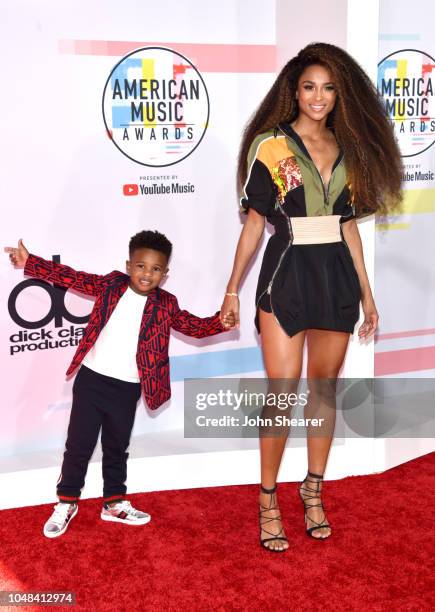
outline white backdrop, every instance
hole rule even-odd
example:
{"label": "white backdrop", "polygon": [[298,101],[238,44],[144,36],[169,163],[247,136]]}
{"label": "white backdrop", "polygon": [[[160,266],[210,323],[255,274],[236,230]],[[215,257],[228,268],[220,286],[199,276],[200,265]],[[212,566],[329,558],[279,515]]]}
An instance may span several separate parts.
{"label": "white backdrop", "polygon": [[[227,1],[207,7],[197,0],[187,0],[182,3],[159,2],[159,14],[169,18],[150,18],[150,3],[126,1],[121,14],[118,1],[103,2],[78,2],[8,3],[8,14],[2,35],[14,48],[14,61],[6,63],[5,83],[17,94],[12,103],[2,98],[3,168],[7,179],[0,186],[7,213],[1,228],[2,243],[9,244],[22,237],[30,251],[48,258],[60,254],[62,262],[86,271],[104,273],[114,269],[124,270],[129,237],[143,228],[156,229],[166,234],[175,246],[166,288],[177,295],[180,305],[203,317],[219,310],[240,226],[235,189],[235,162],[242,125],[269,86],[274,76],[274,3],[264,12],[264,3]],[[111,70],[124,54],[116,55],[122,45],[106,52],[90,41],[127,41],[123,48],[159,43],[177,49],[177,43],[198,42],[188,45],[191,60],[203,75],[210,98],[210,122],[202,143],[186,160],[167,168],[151,168],[134,163],[119,152],[106,135],[101,109],[103,89]],[[20,329],[4,310],[1,321],[2,346],[3,402],[9,408],[3,415],[0,436],[2,456],[62,447],[70,408],[71,382],[65,382],[64,373],[72,357],[74,347],[9,353],[23,343],[9,341]],[[170,355],[180,357],[206,352],[257,346],[252,323],[255,269],[244,288],[242,332],[203,342],[173,336]],[[124,196],[123,184],[151,185],[154,181],[143,177],[177,176],[177,182],[195,184],[194,194]],[[16,309],[27,320],[39,320],[50,310],[48,295],[40,288],[31,287],[18,294]],[[134,433],[173,428],[175,418],[179,427],[183,409],[176,411],[173,400],[157,418],[148,419],[144,410],[139,410]],[[229,58],[224,46],[230,43],[237,46],[253,43],[250,71],[264,50],[269,72],[238,72],[237,57]],[[13,288],[23,280],[21,272],[10,270],[5,256],[2,262],[2,303],[6,305]],[[66,298],[67,308],[77,316],[90,313],[91,301],[69,294]],[[175,383],[190,365],[181,359],[173,363]],[[263,13],[261,31],[254,27],[254,14]],[[43,327],[55,337],[59,331],[52,322]],[[14,42],[18,31],[25,44],[17,48]],[[68,329],[71,323],[65,320],[62,326]],[[238,370],[233,358],[232,373]],[[242,69],[248,64],[241,58]]]}
{"label": "white backdrop", "polygon": [[[10,97],[2,96],[3,169],[6,179],[0,183],[0,191],[5,213],[0,232],[4,245],[23,238],[30,251],[49,258],[54,255],[75,268],[101,273],[124,268],[129,237],[144,228],[161,230],[175,243],[166,289],[176,294],[181,306],[205,317],[220,307],[241,226],[235,189],[235,165],[242,127],[269,87],[283,62],[307,43],[320,40],[346,46],[362,63],[377,52],[377,2],[370,2],[371,12],[353,0],[319,2],[316,10],[326,16],[312,21],[313,8],[292,0],[224,0],[217,5],[196,0],[163,0],[157,5],[135,1],[66,2],[7,2],[0,37],[10,59],[3,67]],[[183,377],[263,375],[259,343],[253,326],[255,289],[261,257],[261,251],[242,289],[242,323],[240,331],[199,342],[175,334],[170,344],[173,399],[155,414],[139,407],[131,447],[128,488],[133,491],[258,481],[258,455],[255,441],[193,440],[183,439]],[[21,272],[10,269],[6,256],[2,262],[1,371],[4,378],[0,437],[1,487],[11,494],[0,503],[4,507],[52,500],[60,463],[71,402],[71,381],[65,381],[64,373],[76,347],[15,352],[17,346],[32,343],[16,335],[24,329],[13,321],[6,307],[11,293],[23,279]],[[167,46],[185,55],[202,74],[210,99],[210,122],[202,142],[188,158],[169,168],[147,168],[130,160],[117,150],[106,134],[101,109],[103,88],[113,66],[134,48],[150,45]],[[379,470],[373,459],[375,450],[355,441],[349,446],[337,440],[328,469],[329,478]],[[123,185],[149,185],[155,176],[175,175],[178,182],[195,184],[195,192],[171,197],[160,195],[123,196]],[[20,316],[30,321],[42,318],[50,308],[47,292],[31,286],[18,295],[15,306]],[[373,371],[373,342],[363,347],[353,338],[345,370],[347,376],[370,376]],[[306,467],[303,444],[297,440],[281,471],[281,479],[300,478]],[[89,472],[84,496],[100,495],[101,485],[98,451]],[[91,301],[67,293],[65,301],[68,311],[78,316],[90,313]],[[373,274],[373,227],[368,223],[361,225],[368,271]],[[43,327],[55,337],[59,330],[52,321]],[[325,19],[338,11],[339,18],[331,18],[325,30]],[[72,323],[63,320],[63,328],[70,329]]]}
{"label": "white backdrop", "polygon": [[[382,317],[375,358],[375,370],[378,375],[388,376],[433,377],[435,373],[435,277],[434,262],[435,252],[433,236],[435,229],[435,125],[435,44],[432,24],[435,10],[431,0],[420,0],[411,8],[406,0],[381,0],[379,61],[389,56],[390,66],[384,61],[380,66],[380,77],[387,81],[399,78],[399,87],[395,99],[407,103],[427,98],[429,104],[419,112],[396,113],[393,117],[403,154],[405,179],[403,184],[405,191],[403,214],[379,220],[376,235],[376,281],[378,305],[387,316]],[[411,83],[422,76],[429,94],[417,96],[402,90],[400,79],[409,79]],[[427,125],[422,134],[419,126],[421,117]],[[415,124],[415,132],[412,137],[409,126],[412,120]]]}

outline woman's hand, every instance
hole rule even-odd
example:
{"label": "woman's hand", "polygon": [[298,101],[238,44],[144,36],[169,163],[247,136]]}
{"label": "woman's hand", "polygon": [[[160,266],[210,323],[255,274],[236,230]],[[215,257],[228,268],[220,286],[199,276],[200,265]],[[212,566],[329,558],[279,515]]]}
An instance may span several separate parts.
{"label": "woman's hand", "polygon": [[18,248],[9,247],[5,247],[4,250],[7,253],[9,253],[9,258],[12,264],[16,268],[24,268],[28,258],[29,254],[28,250],[24,246],[22,239],[19,239],[18,244]]}
{"label": "woman's hand", "polygon": [[233,327],[238,329],[240,325],[240,320],[239,315],[240,309],[239,298],[236,296],[230,296],[226,295],[222,304],[220,314],[220,318],[223,325],[225,325],[225,321],[227,320],[231,312],[234,318],[234,323]]}
{"label": "woman's hand", "polygon": [[366,299],[362,299],[362,306],[364,314],[364,322],[360,327],[358,331],[358,335],[361,340],[365,340],[369,338],[376,330],[378,326],[378,322],[379,318],[375,305],[373,298],[371,296]]}

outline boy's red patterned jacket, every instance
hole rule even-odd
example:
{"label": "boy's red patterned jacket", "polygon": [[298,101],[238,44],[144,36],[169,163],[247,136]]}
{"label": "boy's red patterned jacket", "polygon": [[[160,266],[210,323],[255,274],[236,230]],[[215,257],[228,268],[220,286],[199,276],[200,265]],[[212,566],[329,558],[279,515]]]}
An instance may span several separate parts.
{"label": "boy's red patterned jacket", "polygon": [[[201,338],[217,334],[225,330],[217,313],[212,317],[201,318],[179,308],[176,297],[163,289],[157,288],[150,292],[144,310],[138,339],[137,360],[138,370],[144,396],[150,409],[156,409],[171,397],[168,349],[171,328],[189,336]],[[113,312],[119,300],[128,287],[129,275],[118,271],[113,271],[106,275],[100,275],[77,271],[67,266],[40,258],[34,255],[29,255],[24,271],[26,275],[51,282],[96,298],[85,332],[66,374],[72,374],[95,343],[101,331]]]}

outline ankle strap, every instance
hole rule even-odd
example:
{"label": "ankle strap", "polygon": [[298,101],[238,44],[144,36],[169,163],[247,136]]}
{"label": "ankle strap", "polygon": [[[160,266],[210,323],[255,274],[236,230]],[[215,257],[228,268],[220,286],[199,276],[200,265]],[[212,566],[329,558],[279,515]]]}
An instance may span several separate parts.
{"label": "ankle strap", "polygon": [[267,494],[271,494],[275,493],[277,489],[277,485],[275,485],[272,489],[268,489],[261,485],[261,492]]}
{"label": "ankle strap", "polygon": [[307,474],[308,476],[321,480],[323,480],[323,475],[319,475],[308,471]]}

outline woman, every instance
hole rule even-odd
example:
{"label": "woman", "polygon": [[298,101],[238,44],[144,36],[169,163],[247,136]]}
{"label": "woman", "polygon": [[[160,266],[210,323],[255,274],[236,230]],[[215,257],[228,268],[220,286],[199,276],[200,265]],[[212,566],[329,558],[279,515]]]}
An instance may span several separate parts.
{"label": "woman", "polygon": [[[304,340],[308,349],[307,379],[317,381],[333,379],[335,406],[335,383],[344,359],[350,336],[359,317],[360,300],[365,318],[357,334],[365,340],[377,329],[378,316],[367,276],[356,219],[376,212],[385,213],[394,209],[401,200],[401,156],[381,100],[367,75],[346,52],[330,44],[316,43],[307,46],[286,64],[245,130],[239,155],[238,174],[239,186],[243,185],[242,208],[247,216],[237,247],[234,264],[221,311],[222,316],[231,311],[239,316],[238,290],[243,275],[264,231],[266,217],[276,230],[267,245],[258,282],[256,301],[256,325],[261,337],[264,364],[269,379],[300,380]],[[286,442],[286,432],[278,436],[261,438],[260,543],[271,552],[282,552],[289,547],[282,525],[276,494],[276,479]],[[332,440],[333,426],[323,437],[307,435],[308,472],[298,491],[304,504],[306,532],[314,538],[323,540],[332,534],[321,502],[322,480]],[[311,412],[316,410],[314,397],[321,398],[322,392],[311,394]]]}

